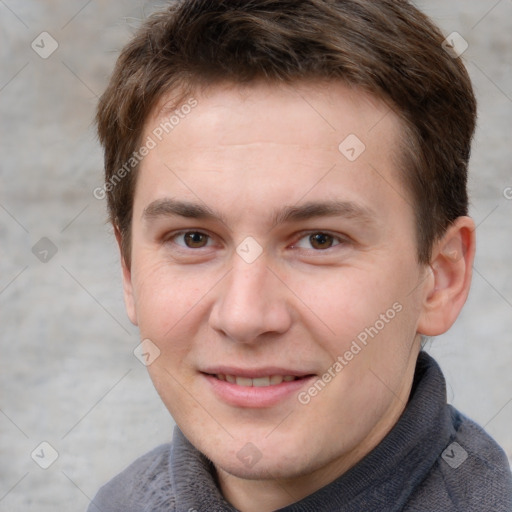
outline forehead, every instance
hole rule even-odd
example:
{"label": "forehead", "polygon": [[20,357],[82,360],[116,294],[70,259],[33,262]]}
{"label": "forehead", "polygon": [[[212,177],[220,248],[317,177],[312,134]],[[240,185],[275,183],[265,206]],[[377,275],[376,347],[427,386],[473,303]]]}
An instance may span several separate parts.
{"label": "forehead", "polygon": [[[363,199],[378,206],[385,201],[403,201],[405,194],[398,179],[399,143],[402,122],[384,102],[367,93],[340,83],[330,82],[280,86],[262,83],[244,87],[225,84],[177,98],[177,94],[164,96],[153,111],[145,126],[144,140],[153,139],[156,146],[141,163],[138,191],[146,203],[167,196],[180,195],[207,203],[217,200],[216,209],[233,205],[233,195],[256,204],[282,203],[285,198],[292,204],[306,194],[322,194],[336,200],[340,194],[343,200]],[[253,204],[247,203],[247,211],[254,211]],[[218,200],[224,193],[224,204],[219,205]]]}
{"label": "forehead", "polygon": [[[309,145],[324,146],[336,141],[348,130],[363,138],[381,124],[381,133],[399,132],[400,122],[388,104],[371,94],[338,81],[310,81],[291,84],[276,84],[263,82],[247,85],[224,83],[210,87],[196,88],[187,94],[179,90],[163,95],[151,112],[145,124],[145,133],[163,128],[162,138],[172,133],[179,136],[178,124],[183,124],[188,117],[199,119],[203,129],[201,134],[212,128],[217,131],[219,143],[228,135],[222,128],[236,125],[237,130],[230,133],[231,139],[244,141],[253,136],[271,142],[305,143],[305,140],[299,140],[296,128],[309,140]],[[269,130],[270,124],[274,129]]]}

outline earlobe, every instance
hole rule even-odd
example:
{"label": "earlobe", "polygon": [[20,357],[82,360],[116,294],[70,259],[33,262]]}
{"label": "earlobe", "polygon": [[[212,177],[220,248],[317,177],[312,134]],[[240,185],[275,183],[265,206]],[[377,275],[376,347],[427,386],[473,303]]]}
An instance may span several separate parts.
{"label": "earlobe", "polygon": [[473,220],[468,217],[458,217],[444,235],[434,246],[429,271],[430,275],[425,279],[422,309],[418,325],[418,333],[427,336],[434,336],[444,333],[453,325],[465,302],[469,293],[475,250],[475,228]]}
{"label": "earlobe", "polygon": [[138,325],[136,312],[135,301],[133,291],[131,267],[127,264],[123,249],[122,236],[118,227],[114,225],[114,230],[120,253],[120,258],[122,270],[123,287],[125,306],[129,319],[134,325]]}

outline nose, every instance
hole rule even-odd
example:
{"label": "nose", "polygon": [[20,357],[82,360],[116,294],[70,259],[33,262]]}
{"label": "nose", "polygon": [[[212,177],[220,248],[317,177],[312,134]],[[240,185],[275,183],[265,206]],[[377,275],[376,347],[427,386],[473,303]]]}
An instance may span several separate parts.
{"label": "nose", "polygon": [[282,334],[290,328],[292,321],[290,305],[287,299],[287,290],[285,286],[268,267],[265,258],[260,258],[251,263],[247,263],[242,259],[235,255],[232,269],[223,281],[218,290],[218,295],[211,311],[210,318],[210,326],[215,330],[233,341],[248,344],[260,341],[265,336],[267,338],[273,334]]}

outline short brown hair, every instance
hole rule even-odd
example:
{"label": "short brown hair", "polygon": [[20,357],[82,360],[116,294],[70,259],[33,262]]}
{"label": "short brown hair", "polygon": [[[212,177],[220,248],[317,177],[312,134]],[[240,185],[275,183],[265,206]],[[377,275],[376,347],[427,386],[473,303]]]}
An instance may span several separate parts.
{"label": "short brown hair", "polygon": [[476,120],[476,103],[469,77],[461,60],[450,55],[442,46],[444,38],[438,28],[422,13],[406,0],[177,0],[165,10],[151,15],[143,24],[131,42],[122,50],[109,84],[99,103],[97,114],[98,134],[104,149],[108,207],[111,221],[121,233],[124,257],[130,263],[130,233],[137,169],[123,174],[123,180],[112,181],[140,144],[145,122],[157,102],[170,91],[182,91],[181,100],[195,88],[223,82],[247,84],[262,80],[277,84],[311,80],[337,80],[363,89],[386,101],[403,120],[401,169],[404,183],[413,200],[417,229],[418,261],[429,263],[433,243],[458,216],[467,215],[467,168]]}

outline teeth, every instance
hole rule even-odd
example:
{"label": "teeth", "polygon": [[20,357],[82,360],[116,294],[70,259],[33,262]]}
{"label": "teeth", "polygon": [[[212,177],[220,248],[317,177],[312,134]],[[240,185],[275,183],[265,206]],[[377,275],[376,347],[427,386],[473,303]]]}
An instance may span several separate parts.
{"label": "teeth", "polygon": [[270,385],[275,385],[280,384],[282,383],[284,379],[283,377],[279,375],[275,375],[270,378]]}
{"label": "teeth", "polygon": [[260,378],[256,378],[252,379],[252,385],[255,387],[266,387],[270,385],[270,377],[264,377]]}
{"label": "teeth", "polygon": [[236,384],[240,386],[251,387],[253,382],[251,378],[240,377],[236,377]]}
{"label": "teeth", "polygon": [[288,375],[289,376],[276,375],[269,377],[249,378],[230,375],[224,374],[217,374],[216,376],[219,380],[224,381],[241,386],[248,387],[264,387],[276,385],[280,384],[283,382],[289,382],[293,381],[297,379],[297,377]]}

